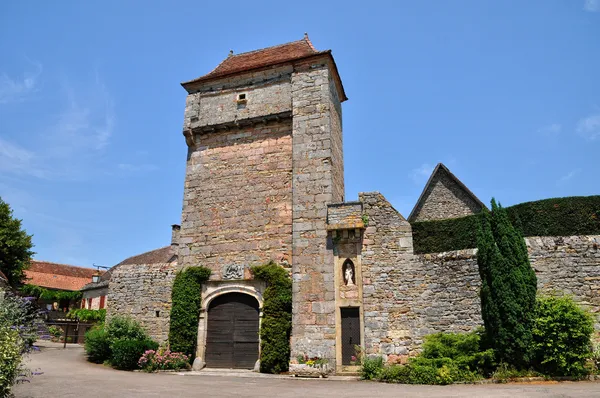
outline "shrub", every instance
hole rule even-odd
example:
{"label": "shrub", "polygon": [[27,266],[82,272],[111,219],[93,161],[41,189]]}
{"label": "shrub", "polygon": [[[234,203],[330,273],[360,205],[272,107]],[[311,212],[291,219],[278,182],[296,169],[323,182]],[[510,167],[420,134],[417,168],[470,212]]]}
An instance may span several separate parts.
{"label": "shrub", "polygon": [[593,356],[591,338],[594,328],[594,322],[592,316],[582,309],[569,297],[543,297],[537,299],[536,316],[533,331],[534,367],[545,374],[555,376],[581,376],[587,373],[585,362]]}
{"label": "shrub", "polygon": [[[484,376],[490,375],[494,368],[494,354],[492,349],[483,350],[481,343],[481,337],[483,329],[477,331],[468,333],[439,333],[426,336],[422,352],[416,360],[423,359],[438,360],[447,359],[451,360],[458,370],[464,373],[464,377],[469,378],[473,376],[467,373],[472,372]],[[442,366],[449,363],[441,363],[440,366]]]}
{"label": "shrub", "polygon": [[487,345],[493,348],[499,361],[508,363],[520,369],[524,368],[529,364],[532,338],[532,332],[537,286],[537,279],[535,273],[531,267],[524,239],[512,225],[504,208],[492,199],[492,211],[483,213],[477,239],[478,254],[477,259],[481,281],[480,293],[482,316],[484,322]]}
{"label": "shrub", "polygon": [[365,380],[375,380],[379,378],[380,374],[384,368],[383,362],[383,358],[378,356],[379,357],[366,357],[363,359],[360,374],[361,372],[361,378]]}
{"label": "shrub", "polygon": [[190,361],[194,360],[196,352],[197,336],[198,325],[201,306],[201,290],[202,282],[206,281],[210,276],[210,269],[203,267],[191,267],[177,273],[174,282],[172,290],[172,305],[170,317],[170,321],[169,340],[170,346],[174,351],[184,353],[189,357]]}
{"label": "shrub", "polygon": [[149,350],[154,350],[158,349],[158,344],[152,340],[146,339],[121,339],[114,341],[111,345],[111,356],[110,361],[111,365],[118,369],[125,370],[133,370],[139,368],[138,362],[145,352]]}
{"label": "shrub", "polygon": [[57,341],[63,336],[64,332],[64,330],[60,327],[52,325],[48,329],[48,331],[52,339],[52,340]]}
{"label": "shrub", "polygon": [[454,219],[416,222],[412,223],[413,241],[414,249],[415,253],[431,253],[465,249],[476,247],[477,226],[480,222],[480,215],[473,215]]}
{"label": "shrub", "polygon": [[189,369],[190,365],[188,356],[182,353],[174,352],[171,351],[168,346],[158,348],[158,350],[147,350],[138,361],[139,367],[148,372],[159,370],[170,370]]}
{"label": "shrub", "polygon": [[92,328],[85,333],[85,349],[89,362],[102,363],[105,361],[110,359],[111,355],[110,340],[109,342],[108,334],[103,325],[100,325]]}
{"label": "shrub", "polygon": [[267,284],[264,294],[263,315],[260,332],[261,343],[260,362],[260,371],[264,373],[280,373],[289,370],[292,297],[292,283],[287,271],[275,263],[270,263],[265,265],[257,266],[250,268],[255,278],[264,280]]}
{"label": "shrub", "polygon": [[23,342],[19,335],[18,331],[4,325],[0,325],[0,397],[5,397],[10,396],[11,390],[16,381],[21,371],[22,351]]}
{"label": "shrub", "polygon": [[111,318],[108,324],[105,325],[108,340],[111,344],[115,341],[128,339],[133,340],[145,340],[149,338],[146,332],[138,322],[128,317],[118,315]]}

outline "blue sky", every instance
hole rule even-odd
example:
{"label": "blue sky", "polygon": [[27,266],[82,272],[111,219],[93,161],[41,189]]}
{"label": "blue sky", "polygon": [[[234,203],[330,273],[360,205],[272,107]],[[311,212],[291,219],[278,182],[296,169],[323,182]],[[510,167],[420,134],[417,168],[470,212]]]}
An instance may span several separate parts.
{"label": "blue sky", "polygon": [[426,1],[354,2],[200,2],[196,1],[0,2],[0,196],[10,204],[34,240],[37,259],[81,265],[113,265],[126,257],[169,244],[171,224],[180,222],[186,147],[181,131],[186,93],[178,83],[209,72],[233,49],[237,53],[300,39],[306,31],[317,49],[332,49],[349,98],[343,107],[346,198],[353,201],[361,191],[381,191],[405,217],[409,214],[436,162],[443,162],[486,204],[493,195],[505,205],[551,197],[600,194],[600,0],[510,0],[498,1]]}

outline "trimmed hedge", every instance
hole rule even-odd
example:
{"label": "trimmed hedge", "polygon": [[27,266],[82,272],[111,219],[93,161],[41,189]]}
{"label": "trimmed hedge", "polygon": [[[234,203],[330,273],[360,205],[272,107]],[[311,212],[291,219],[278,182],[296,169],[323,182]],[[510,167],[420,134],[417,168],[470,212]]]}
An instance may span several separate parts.
{"label": "trimmed hedge", "polygon": [[[600,195],[595,196],[555,198],[523,203],[506,208],[509,217],[514,226],[525,236],[565,236],[595,234],[600,234]],[[476,248],[476,234],[477,228],[480,223],[480,214],[454,219],[418,222],[412,223],[414,249],[415,253],[432,253],[472,248]]]}
{"label": "trimmed hedge", "polygon": [[198,324],[201,306],[201,286],[203,282],[209,279],[211,271],[207,268],[203,267],[191,267],[179,272],[178,272],[175,278],[172,290],[172,305],[170,317],[169,344],[172,351],[184,353],[189,357],[191,362],[193,362],[196,352]]}
{"label": "trimmed hedge", "polygon": [[260,364],[260,372],[265,373],[279,373],[288,371],[290,355],[290,342],[292,311],[292,283],[287,271],[276,263],[270,263],[265,265],[251,267],[251,270],[255,278],[264,280],[267,284],[264,294],[263,315],[260,332],[261,343]]}

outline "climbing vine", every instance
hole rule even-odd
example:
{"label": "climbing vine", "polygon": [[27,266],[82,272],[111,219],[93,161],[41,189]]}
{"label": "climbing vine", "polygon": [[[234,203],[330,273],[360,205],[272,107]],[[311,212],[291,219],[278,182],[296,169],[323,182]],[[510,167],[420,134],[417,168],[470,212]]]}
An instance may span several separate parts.
{"label": "climbing vine", "polygon": [[22,286],[20,290],[22,294],[31,296],[39,298],[45,300],[53,301],[68,300],[74,300],[76,301],[81,299],[82,295],[81,291],[75,291],[53,290],[38,286],[36,285],[28,284]]}
{"label": "climbing vine", "polygon": [[201,306],[201,290],[202,282],[206,281],[210,276],[210,269],[203,267],[191,267],[177,273],[174,282],[172,290],[172,305],[170,317],[170,324],[169,337],[170,349],[174,352],[181,352],[189,356],[191,362],[194,360],[196,352],[198,324]]}
{"label": "climbing vine", "polygon": [[264,373],[279,373],[287,371],[289,367],[292,308],[292,283],[287,271],[277,264],[271,263],[264,265],[251,267],[251,270],[255,278],[264,280],[268,285],[264,293],[263,316],[260,332],[261,343],[260,366],[260,371]]}

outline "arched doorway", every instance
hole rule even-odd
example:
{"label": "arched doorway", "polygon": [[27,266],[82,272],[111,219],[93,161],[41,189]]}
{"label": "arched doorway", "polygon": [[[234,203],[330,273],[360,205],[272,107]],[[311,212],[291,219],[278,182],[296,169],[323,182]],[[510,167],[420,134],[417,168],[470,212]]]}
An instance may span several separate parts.
{"label": "arched doorway", "polygon": [[218,296],[210,302],[207,314],[207,328],[205,361],[208,368],[241,368],[252,369],[258,359],[259,351],[259,305],[256,299],[249,295],[241,293],[229,293]]}

